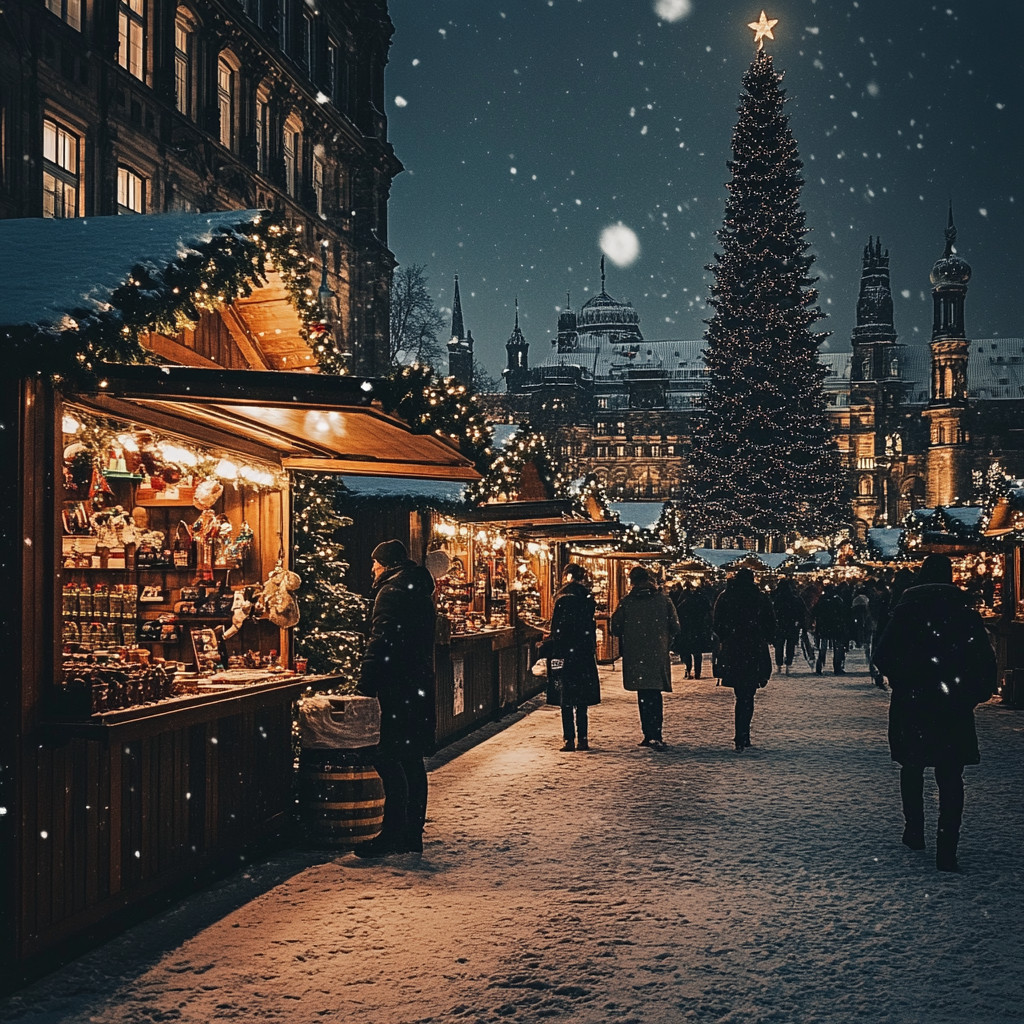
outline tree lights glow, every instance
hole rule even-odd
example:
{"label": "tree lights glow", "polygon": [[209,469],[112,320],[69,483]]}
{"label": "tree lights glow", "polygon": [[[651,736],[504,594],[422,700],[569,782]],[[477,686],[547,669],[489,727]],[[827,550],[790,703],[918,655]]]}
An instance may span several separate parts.
{"label": "tree lights glow", "polygon": [[697,418],[692,437],[691,474],[683,491],[689,539],[709,534],[768,536],[800,532],[811,536],[834,533],[850,516],[842,500],[844,482],[838,450],[827,418],[823,384],[826,371],[816,352],[826,334],[810,332],[811,325],[823,318],[809,271],[815,257],[807,254],[805,218],[798,200],[802,181],[796,143],[783,110],[785,96],[770,56],[762,51],[755,56],[743,79],[745,88],[732,141],[734,156],[723,228],[717,233],[723,252],[715,254],[710,304],[716,312],[708,322],[706,360],[709,372],[703,412]]}

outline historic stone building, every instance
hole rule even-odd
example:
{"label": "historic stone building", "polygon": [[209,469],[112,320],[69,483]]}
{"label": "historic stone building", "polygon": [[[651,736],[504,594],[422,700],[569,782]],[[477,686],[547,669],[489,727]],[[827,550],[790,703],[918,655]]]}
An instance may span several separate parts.
{"label": "historic stone building", "polygon": [[[393,29],[385,0],[327,0],[317,5],[288,0],[13,0],[0,13],[0,217],[65,217],[257,208],[281,211],[303,234],[309,252],[319,265],[319,242],[327,242],[329,284],[336,296],[335,328],[340,349],[351,353],[350,368],[361,373],[383,372],[388,366],[389,281],[395,261],[387,245],[387,205],[391,181],[402,168],[387,139],[383,76]],[[283,368],[297,368],[313,359],[307,348]]]}
{"label": "historic stone building", "polygon": [[[1024,342],[1020,339],[967,340],[964,309],[970,266],[954,252],[956,234],[951,211],[944,252],[931,271],[934,323],[930,347],[900,345],[894,323],[888,252],[873,238],[865,248],[851,352],[824,352],[826,400],[839,447],[849,469],[853,524],[862,536],[872,526],[896,524],[910,509],[968,500],[981,489],[985,472],[996,461],[1014,475],[1024,474]],[[700,340],[647,341],[642,334],[637,310],[607,294],[602,260],[602,290],[576,313],[567,302],[550,355],[533,366],[518,321],[507,343],[506,394],[501,416],[512,422],[526,419],[547,433],[561,466],[575,478],[593,472],[616,499],[663,500],[676,496],[685,473],[690,417],[702,402],[706,373]]]}

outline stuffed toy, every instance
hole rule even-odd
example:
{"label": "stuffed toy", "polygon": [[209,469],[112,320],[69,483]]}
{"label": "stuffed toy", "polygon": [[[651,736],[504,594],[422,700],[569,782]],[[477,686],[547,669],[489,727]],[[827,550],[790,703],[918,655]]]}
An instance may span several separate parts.
{"label": "stuffed toy", "polygon": [[234,591],[231,607],[231,625],[224,631],[223,638],[227,639],[238,633],[242,625],[252,612],[253,606],[251,594],[247,592],[250,588],[242,588]]}
{"label": "stuffed toy", "polygon": [[301,578],[295,573],[279,565],[273,569],[263,586],[262,597],[263,610],[268,619],[280,628],[291,628],[298,623],[300,616],[299,606],[293,593],[301,584]]}

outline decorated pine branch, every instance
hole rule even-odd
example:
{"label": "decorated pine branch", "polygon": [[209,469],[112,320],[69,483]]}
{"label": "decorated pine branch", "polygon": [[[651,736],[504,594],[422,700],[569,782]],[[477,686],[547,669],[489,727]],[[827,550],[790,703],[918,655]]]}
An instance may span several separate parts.
{"label": "decorated pine branch", "polygon": [[484,473],[483,479],[471,487],[468,496],[472,504],[480,504],[491,501],[514,501],[523,499],[524,475],[536,481],[547,497],[565,497],[568,492],[568,481],[555,469],[546,437],[525,421],[494,454]]}

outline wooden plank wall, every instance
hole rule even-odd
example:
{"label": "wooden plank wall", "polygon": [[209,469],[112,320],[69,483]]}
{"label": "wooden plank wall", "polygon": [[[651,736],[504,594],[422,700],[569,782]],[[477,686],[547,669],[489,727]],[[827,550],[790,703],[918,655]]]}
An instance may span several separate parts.
{"label": "wooden plank wall", "polygon": [[195,871],[214,858],[232,852],[282,822],[291,809],[292,760],[290,698],[195,725],[122,740],[71,739],[63,743],[27,742],[22,744],[24,829],[21,840],[20,959],[29,959]]}
{"label": "wooden plank wall", "polygon": [[[498,712],[498,657],[491,647],[491,637],[485,636],[457,640],[452,646],[439,646],[435,649],[436,723],[435,746],[439,747],[471,731],[474,726]],[[457,715],[453,713],[454,679],[452,659],[463,660],[464,682],[464,711]]]}

